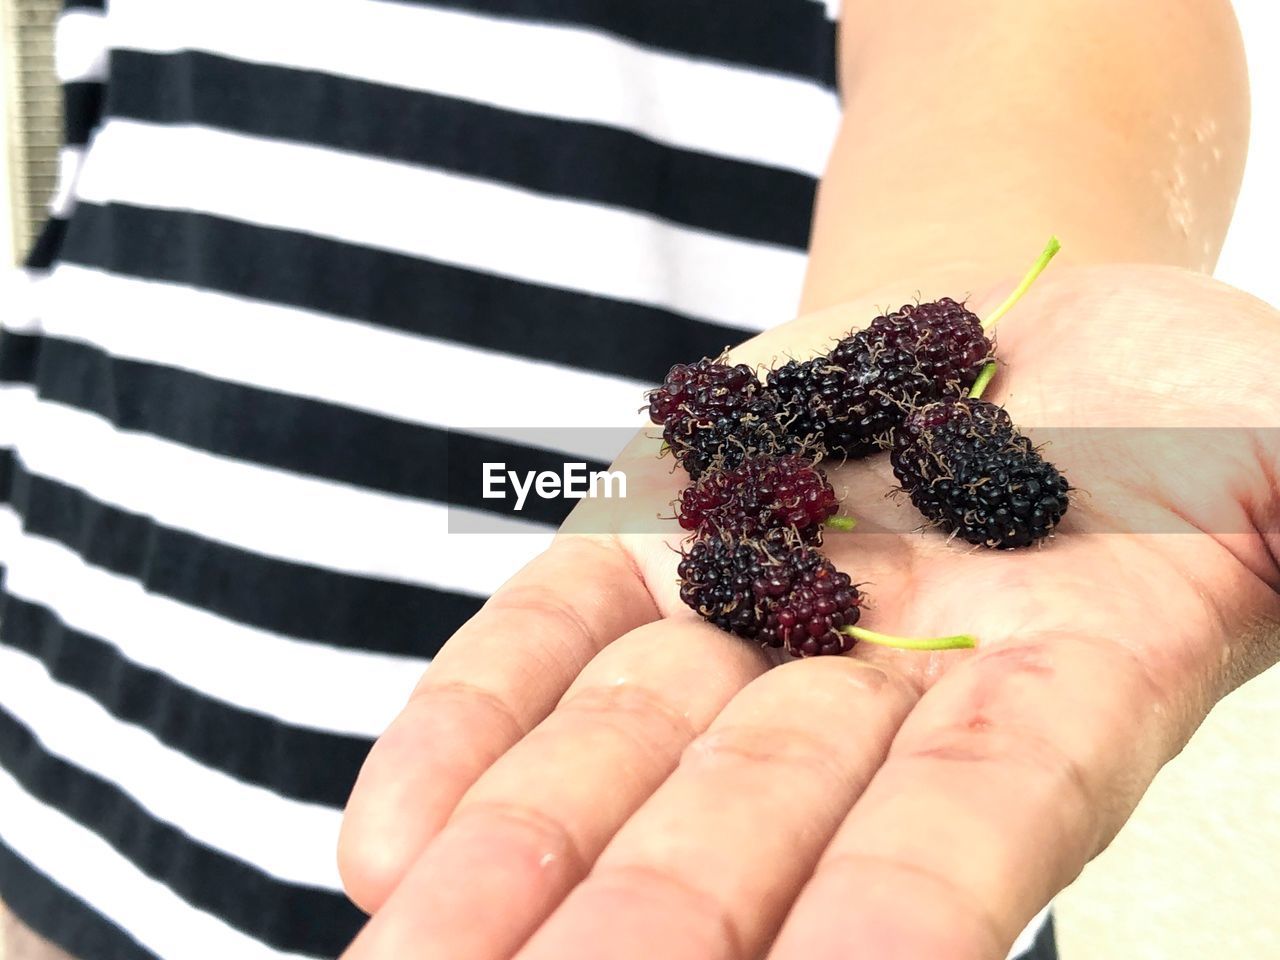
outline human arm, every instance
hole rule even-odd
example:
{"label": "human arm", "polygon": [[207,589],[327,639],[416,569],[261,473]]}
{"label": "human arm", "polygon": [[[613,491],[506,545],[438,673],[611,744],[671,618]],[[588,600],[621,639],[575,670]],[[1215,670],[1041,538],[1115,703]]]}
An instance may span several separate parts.
{"label": "human arm", "polygon": [[[1036,824],[1063,824],[1071,809],[1029,805],[1038,818],[1009,831],[1009,845],[995,843],[980,857],[962,837],[946,837],[947,817],[924,820],[939,832],[921,831],[920,821],[867,830],[865,818],[877,809],[891,820],[896,796],[952,800],[955,792],[918,782],[889,789],[878,769],[901,718],[914,717],[893,742],[909,743],[908,733],[935,737],[956,714],[944,705],[932,714],[919,708],[944,701],[918,671],[954,662],[921,657],[869,656],[891,676],[875,689],[822,703],[821,684],[836,692],[864,677],[858,664],[800,663],[763,675],[764,665],[744,646],[697,623],[672,598],[673,569],[664,546],[634,538],[568,536],[459,635],[428,673],[416,699],[374,752],[349,816],[344,863],[354,896],[368,905],[379,903],[428,840],[436,839],[398,896],[357,950],[398,955],[388,945],[402,934],[419,949],[467,957],[450,937],[469,933],[521,939],[520,924],[537,926],[595,861],[597,874],[553,920],[583,935],[586,919],[601,918],[620,933],[637,903],[668,923],[683,948],[700,947],[697,936],[721,937],[729,925],[698,933],[695,917],[675,902],[646,904],[643,894],[666,878],[698,889],[706,900],[691,900],[710,919],[729,915],[740,940],[771,936],[815,862],[849,806],[854,838],[872,836],[905,841],[928,836],[935,870],[985,866],[990,872],[971,882],[987,881],[1001,934],[1093,848],[1035,835]],[[942,172],[920,179],[891,217],[875,204],[905,187],[873,179],[850,203],[833,206],[829,186],[851,160],[838,152],[824,185],[807,298],[812,307],[839,300],[841,305],[776,330],[748,346],[742,355],[763,362],[783,352],[802,352],[874,315],[876,304],[900,302],[922,287],[925,296],[985,288],[1020,266],[1046,229],[1037,218],[1068,217],[1063,232],[1078,262],[1104,262],[1119,257],[1163,263],[1182,232],[1177,223],[1143,214],[1153,198],[1141,193],[1122,211],[1098,203],[1083,211],[1078,196],[1124,195],[1124,179],[1135,162],[1157,170],[1162,148],[1157,141],[1096,170],[1066,165],[1055,178],[1031,175],[1052,161],[1054,143],[1040,140],[1041,154],[1028,147],[1026,188],[995,191],[1017,179],[1017,163],[987,180],[976,177],[1005,158],[996,137],[984,130],[991,143],[969,184],[935,185]],[[1112,348],[1129,369],[1147,370],[1153,358],[1141,338],[1157,336],[1163,325],[1178,333],[1163,345],[1194,342],[1196,317],[1179,299],[1211,315],[1238,319],[1242,329],[1265,331],[1264,312],[1247,301],[1184,277],[1168,285],[1147,273],[1062,273],[1028,301],[1022,317],[1002,331],[1001,353],[1011,366],[997,386],[1029,422],[1095,422],[1115,406],[1126,413],[1150,401],[1140,392],[1088,407],[1079,400],[1091,375],[1071,377],[1050,337],[1081,348],[1073,360]],[[1140,650],[1159,654],[1151,629],[1137,630],[1139,609],[1083,608],[1072,591],[1044,611],[1070,628],[1051,649],[1052,666],[1077,681],[1036,692],[1041,714],[1055,721],[1052,697],[1078,698],[1087,675],[1094,722],[1068,748],[1110,746],[1081,764],[1106,791],[1105,827],[1113,825],[1145,778],[1179,743],[1219,690],[1207,658],[1227,649],[1267,650],[1219,624],[1177,649],[1187,655],[1167,675],[1178,708],[1159,730],[1146,730],[1144,715],[1124,708],[1154,703],[1132,667],[1136,657],[1095,640],[1121,629],[1141,636]],[[752,844],[764,831],[741,831],[778,810],[742,799],[738,833],[723,814],[709,823],[696,814],[729,792],[698,772],[701,747],[687,753],[683,785],[672,774],[682,750],[714,722],[730,729],[752,709],[771,716],[772,738],[758,729],[757,762],[726,774],[791,786],[816,764],[786,755],[803,738],[807,710],[831,709],[830,722],[869,732],[858,747],[839,752],[838,790],[810,774],[801,807],[807,829],[772,831],[773,849]],[[1011,636],[1008,606],[986,609],[993,559],[941,554],[945,575],[982,584],[983,607],[971,622],[955,623],[956,598],[926,590],[919,610],[896,599],[912,595],[918,558],[914,544],[876,546],[853,539],[859,548],[835,553],[848,568],[877,583],[878,624],[904,631],[974,629],[992,648],[953,673],[951,691],[999,669],[1001,645],[1043,646],[1048,628]],[[969,938],[975,956],[987,948],[988,922],[969,930],[957,915],[953,889],[913,890],[912,919],[932,918],[949,937]],[[655,864],[655,842],[679,822],[699,826],[712,848],[681,847],[678,858]],[[854,510],[878,503],[888,483],[872,464],[846,471]],[[981,783],[1018,785],[1026,737],[981,768]],[[1223,591],[1257,613],[1270,596],[1227,574]],[[864,920],[858,924],[812,921],[805,926],[815,935],[871,936],[876,930]],[[997,886],[1006,869],[1029,860],[1038,864],[1037,881],[1014,890]],[[1077,580],[1135,577],[1133,570],[1102,568],[1094,554],[1082,556]],[[1026,593],[1036,596],[1038,583],[1056,577],[1038,558],[1027,558]],[[839,246],[852,240],[822,223],[841,225],[846,217],[874,241],[860,248]],[[1147,253],[1115,246],[1128,216]],[[1203,369],[1176,366],[1177,353],[1160,357],[1173,376],[1199,378]],[[872,167],[903,166],[900,149],[885,149]],[[1008,708],[1024,730],[1041,717],[1016,704]],[[1064,562],[1075,541],[1066,536],[1044,553]],[[1076,831],[1087,840],[1105,837],[1102,817]],[[1235,182],[1228,176],[1214,183],[1228,210]],[[1216,355],[1224,368],[1249,361],[1234,349]],[[1058,407],[1040,397],[1045,381],[1059,385]],[[874,915],[886,926],[903,915],[880,904]],[[1068,730],[1051,722],[1044,735],[1053,748]],[[1136,338],[1121,350],[1108,329],[1124,329]],[[965,213],[965,203],[991,190],[994,200]],[[1026,236],[1010,226],[1006,242],[1002,222],[1025,217]],[[1166,560],[1132,546],[1146,565],[1163,566]],[[654,444],[634,448],[637,462],[655,456]],[[1005,106],[995,112],[1016,127],[1022,117]],[[668,500],[676,481],[669,478],[653,512]],[[554,857],[542,869],[521,871],[548,853]],[[786,870],[777,869],[778,850],[791,851]],[[862,786],[875,774],[873,789],[854,805]],[[1111,662],[1114,683],[1095,681]],[[743,877],[766,878],[763,887],[744,886]],[[574,685],[561,710],[552,710],[572,681]],[[1074,478],[1083,487],[1096,486],[1087,472]],[[1188,633],[1207,625],[1193,617],[1186,624]],[[1255,653],[1251,669],[1260,669],[1268,656]],[[1023,110],[1040,109],[1041,99],[1031,96]],[[1032,767],[1029,772],[1048,779],[1056,772]],[[913,231],[920,237],[911,256],[907,238]],[[943,778],[963,785],[958,768]],[[577,936],[600,955],[601,943]],[[1206,391],[1207,410],[1222,410]],[[1008,815],[996,796],[989,808]],[[468,876],[467,883],[447,883],[449,877]],[[1198,202],[1213,203],[1209,188]],[[1001,103],[996,90],[984,102]]]}

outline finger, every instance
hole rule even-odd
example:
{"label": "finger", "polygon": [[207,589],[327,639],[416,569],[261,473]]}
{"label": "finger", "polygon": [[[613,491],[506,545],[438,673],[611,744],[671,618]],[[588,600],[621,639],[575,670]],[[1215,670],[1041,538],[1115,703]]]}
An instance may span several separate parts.
{"label": "finger", "polygon": [[657,623],[640,628],[610,646],[589,665],[554,712],[483,775],[462,800],[453,816],[352,947],[347,960],[379,957],[447,957],[451,960],[491,960],[509,957],[582,876],[617,829],[671,772],[687,744],[710,723],[726,702],[768,665],[760,650],[705,625],[690,621]]}
{"label": "finger", "polygon": [[518,955],[521,960],[617,960],[658,957],[668,960],[733,960],[757,955],[772,935],[834,830],[884,755],[889,740],[914,699],[913,689],[893,674],[850,658],[823,658],[779,666],[747,687],[686,751],[676,772],[622,829],[585,880]]}
{"label": "finger", "polygon": [[478,776],[550,711],[581,669],[609,642],[659,615],[647,590],[623,551],[610,539],[573,536],[560,538],[550,550],[515,576],[450,640],[431,665],[406,706],[373,747],[362,768],[346,810],[339,841],[339,866],[349,896],[366,911],[376,910]]}
{"label": "finger", "polygon": [[854,956],[889,958],[946,957],[950,960],[1000,960],[1023,927],[1115,834],[1158,769],[1190,732],[1187,710],[1172,700],[1167,675],[1118,645],[1075,636],[1043,637],[1036,642],[996,649],[958,666],[926,694],[896,737],[887,760],[840,829],[785,924],[770,960],[832,960]]}

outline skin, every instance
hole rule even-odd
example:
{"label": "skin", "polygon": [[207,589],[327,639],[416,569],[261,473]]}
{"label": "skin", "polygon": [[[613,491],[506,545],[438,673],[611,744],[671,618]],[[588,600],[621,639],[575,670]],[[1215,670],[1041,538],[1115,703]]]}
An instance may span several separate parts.
{"label": "skin", "polygon": [[[858,645],[852,655],[782,664],[699,621],[676,596],[676,530],[653,532],[683,480],[642,433],[616,462],[628,475],[629,501],[583,501],[552,549],[513,578],[447,645],[368,759],[346,813],[339,858],[350,896],[375,915],[346,956],[464,960],[600,958],[1000,958],[1033,914],[1113,838],[1162,764],[1175,755],[1218,698],[1280,659],[1280,449],[1270,427],[1280,419],[1269,359],[1280,349],[1280,314],[1195,272],[1217,253],[1238,182],[1247,115],[1238,45],[1228,7],[1212,3],[867,2],[845,3],[846,125],[821,191],[805,314],[734,351],[748,363],[809,354],[904,299],[969,292],[980,316],[1001,300],[1049,231],[1060,230],[1075,265],[1057,262],[999,328],[1000,373],[987,393],[1026,427],[1144,429],[1054,431],[1048,454],[1080,491],[1057,538],[1041,549],[1009,553],[974,550],[917,526],[910,504],[884,496],[895,485],[884,457],[830,468],[831,478],[861,522],[853,535],[829,535],[824,549],[873,598],[864,625],[903,635],[976,633],[979,650],[923,655]],[[938,156],[936,134],[966,147]]]}

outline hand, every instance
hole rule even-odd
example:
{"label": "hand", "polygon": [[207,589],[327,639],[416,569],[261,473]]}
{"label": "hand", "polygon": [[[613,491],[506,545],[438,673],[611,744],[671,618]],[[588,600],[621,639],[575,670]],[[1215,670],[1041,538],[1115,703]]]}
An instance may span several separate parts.
{"label": "hand", "polygon": [[[348,957],[552,960],[646,958],[818,960],[863,956],[1001,959],[1026,922],[1113,838],[1162,764],[1176,754],[1217,699],[1279,657],[1280,445],[1264,428],[1280,421],[1270,364],[1280,350],[1280,317],[1260,303],[1200,276],[1162,267],[1054,268],[1001,326],[997,351],[1005,365],[988,393],[1025,426],[1153,429],[1060,431],[1047,453],[1080,492],[1056,538],[1041,549],[995,553],[904,530],[917,524],[910,504],[883,496],[895,484],[883,456],[831,471],[860,531],[828,536],[824,550],[871,595],[865,625],[901,635],[976,633],[978,651],[924,654],[858,646],[850,657],[795,661],[771,670],[762,652],[701,622],[678,601],[670,537],[639,532],[634,520],[664,511],[684,480],[643,436],[620,457],[635,512],[604,535],[600,500],[583,506],[554,547],[515,577],[448,644],[367,761],[345,817],[340,858],[350,895],[375,914]],[[783,353],[804,354],[875,315],[869,302],[814,314],[744,345],[734,356],[769,364]],[[982,314],[1009,287],[974,301]]]}

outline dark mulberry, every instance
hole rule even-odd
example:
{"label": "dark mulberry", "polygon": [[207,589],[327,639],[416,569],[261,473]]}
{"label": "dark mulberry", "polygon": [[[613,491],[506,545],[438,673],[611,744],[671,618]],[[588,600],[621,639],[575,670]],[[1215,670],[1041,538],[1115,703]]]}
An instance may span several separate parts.
{"label": "dark mulberry", "polygon": [[962,396],[992,354],[992,345],[984,333],[980,319],[958,302],[945,298],[936,302],[904,306],[897,312],[877,317],[868,327],[848,335],[825,356],[805,361],[792,361],[771,372],[767,386],[778,395],[782,419],[791,435],[808,439],[828,455],[856,458],[884,448],[892,431],[911,407],[937,399]]}
{"label": "dark mulberry", "polygon": [[856,639],[841,630],[858,623],[860,594],[848,575],[838,571],[817,549],[809,545],[777,541],[737,540],[715,536],[698,539],[685,552],[679,567],[681,600],[717,627],[768,647],[781,648],[798,657],[844,653],[851,649]]}
{"label": "dark mulberry", "polygon": [[996,548],[1026,547],[1042,540],[1051,533],[1068,509],[1070,485],[1054,465],[1045,460],[1028,439],[1017,431],[1006,411],[990,402],[969,398],[931,403],[911,413],[895,435],[891,461],[896,477],[917,508],[928,519],[970,543]]}

